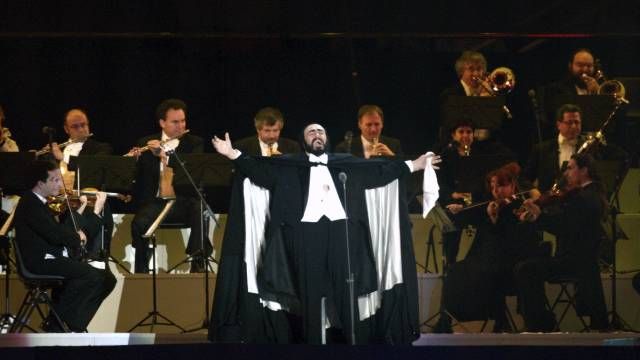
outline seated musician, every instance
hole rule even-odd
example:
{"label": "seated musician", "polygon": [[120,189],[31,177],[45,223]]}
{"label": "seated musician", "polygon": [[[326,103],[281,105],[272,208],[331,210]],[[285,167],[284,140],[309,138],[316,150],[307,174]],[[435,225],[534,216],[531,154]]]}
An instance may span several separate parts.
{"label": "seated musician", "polygon": [[280,110],[272,107],[266,107],[259,110],[254,119],[254,124],[256,129],[257,135],[241,139],[234,143],[234,147],[246,154],[254,156],[270,156],[300,152],[300,147],[297,142],[280,136],[284,123],[284,118]]}
{"label": "seated musician", "polygon": [[[490,194],[490,200],[463,210],[458,207],[451,208],[458,214],[459,223],[471,224],[477,229],[474,241],[464,260],[452,265],[445,282],[443,292],[443,303],[446,309],[459,320],[483,320],[489,318],[495,319],[494,332],[507,331],[505,296],[515,294],[513,272],[516,263],[527,258],[544,256],[550,254],[550,248],[543,245],[538,232],[532,224],[521,222],[514,212],[522,202],[518,197],[526,193],[519,191],[518,176],[520,169],[516,162],[512,162],[486,175],[486,187]],[[446,326],[450,326],[445,319],[439,323],[441,333],[447,331]]]}
{"label": "seated musician", "polygon": [[[86,155],[108,155],[112,154],[113,150],[110,144],[98,141],[91,135],[90,122],[88,116],[84,110],[77,108],[72,108],[65,114],[63,126],[65,132],[69,138],[65,147],[61,148],[57,143],[53,143],[51,152],[53,156],[59,163],[66,190],[77,189],[76,169],[75,164],[70,164],[71,157]],[[102,215],[104,228],[94,237],[89,239],[86,245],[87,255],[93,259],[106,259],[108,257],[114,224],[110,206],[108,203],[104,206]],[[80,182],[82,185],[82,178]]]}
{"label": "seated musician", "polygon": [[[163,198],[166,194],[161,194],[160,180],[165,180],[171,187],[171,176],[173,160],[169,161],[169,156],[166,152],[173,151],[180,153],[202,153],[204,148],[202,138],[186,132],[186,117],[187,105],[180,99],[168,99],[161,102],[156,111],[161,132],[143,138],[138,141],[138,147],[131,150],[130,154],[138,156],[136,186],[134,199],[138,205],[138,209],[133,220],[131,229],[133,246],[135,250],[135,273],[149,273],[148,265],[151,255],[149,248],[149,240],[142,237],[161,212],[166,202]],[[176,202],[164,221],[186,223],[191,229],[186,251],[191,257],[191,272],[204,272],[205,261],[212,252],[212,246],[207,234],[201,239],[201,224],[202,216],[199,199],[176,194]],[[141,152],[145,146],[151,150]]]}
{"label": "seated musician", "polygon": [[555,326],[554,314],[545,307],[545,281],[556,278],[569,277],[576,279],[578,288],[578,314],[591,316],[591,329],[604,329],[608,327],[607,313],[598,264],[598,247],[604,234],[601,224],[607,205],[602,186],[596,174],[593,157],[587,154],[573,154],[564,173],[567,184],[566,196],[561,204],[551,207],[540,207],[531,199],[524,202],[525,211],[520,216],[521,220],[533,222],[540,229],[551,232],[557,236],[557,249],[553,258],[546,258],[525,260],[516,266],[515,274],[518,292],[527,331],[552,331]]}
{"label": "seated musician", "polygon": [[395,138],[381,135],[384,125],[384,114],[382,109],[376,105],[362,105],[358,112],[358,127],[360,131],[360,136],[353,139],[347,139],[336,146],[335,152],[342,153],[349,153],[355,156],[367,158],[374,157],[402,157],[403,154],[400,141]]}
{"label": "seated musician", "polygon": [[[25,267],[34,274],[64,276],[64,286],[53,289],[52,296],[54,309],[71,331],[78,332],[85,332],[89,323],[105,298],[110,294],[116,283],[115,277],[108,271],[97,269],[86,263],[71,257],[90,238],[98,232],[102,221],[99,214],[106,198],[105,193],[99,193],[93,212],[81,208],[77,211],[70,212],[74,218],[65,224],[59,223],[47,206],[47,197],[57,195],[62,185],[61,173],[56,163],[45,161],[34,161],[29,167],[27,173],[31,189],[23,194],[15,213],[15,222],[16,242],[21,252]],[[63,331],[50,315],[43,327],[45,331],[58,332]],[[79,212],[90,212],[81,217]]]}

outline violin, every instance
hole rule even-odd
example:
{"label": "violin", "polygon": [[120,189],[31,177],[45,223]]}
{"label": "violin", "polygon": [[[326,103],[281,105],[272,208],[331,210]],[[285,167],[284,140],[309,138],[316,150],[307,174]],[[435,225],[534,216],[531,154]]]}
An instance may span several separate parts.
{"label": "violin", "polygon": [[[77,190],[68,190],[64,193],[54,196],[47,197],[47,205],[52,213],[57,216],[63,214],[69,207],[73,210],[76,210],[82,206],[81,196],[85,196],[87,199],[87,207],[95,207],[95,203],[97,199],[98,190],[94,188],[86,188],[79,191]],[[126,195],[110,192],[105,192],[107,197],[116,198],[126,203],[130,202],[133,196],[129,195]]]}
{"label": "violin", "polygon": [[[565,203],[580,191],[580,187],[576,186],[576,187],[561,189],[558,187],[554,187],[549,191],[543,194],[538,198],[531,202],[541,209],[548,207],[560,205]],[[529,221],[533,220],[525,203],[521,207],[513,211],[517,217],[521,217],[522,214],[525,214],[524,220]],[[525,215],[528,213],[530,215]]]}

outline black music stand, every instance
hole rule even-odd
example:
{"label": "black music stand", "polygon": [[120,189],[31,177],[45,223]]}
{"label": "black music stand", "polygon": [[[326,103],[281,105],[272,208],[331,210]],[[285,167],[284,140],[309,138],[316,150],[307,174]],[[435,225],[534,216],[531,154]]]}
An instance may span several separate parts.
{"label": "black music stand", "polygon": [[[99,189],[102,191],[129,194],[133,192],[133,185],[135,177],[136,167],[136,159],[133,157],[129,157],[106,155],[92,155],[90,156],[72,156],[70,159],[68,169],[76,171],[77,179],[83,187],[91,187]],[[105,249],[104,238],[104,228],[102,234],[100,248],[100,257],[105,260],[105,264],[108,269],[108,261],[110,261],[129,274],[132,273],[123,264],[112,256],[109,248]]]}
{"label": "black music stand", "polygon": [[628,159],[624,161],[610,161],[608,162],[598,161],[597,171],[607,170],[598,173],[603,181],[605,186],[609,183],[611,187],[609,206],[611,217],[611,262],[611,310],[607,313],[610,318],[610,330],[626,331],[637,332],[617,312],[617,269],[616,260],[617,254],[616,247],[618,239],[617,217],[620,207],[618,194],[624,179],[630,167],[630,162]]}
{"label": "black music stand", "polygon": [[442,108],[443,123],[446,129],[449,129],[462,119],[471,119],[476,129],[500,130],[504,116],[505,98],[501,96],[491,97],[452,96],[446,98]]}
{"label": "black music stand", "polygon": [[[26,171],[27,166],[35,159],[35,152],[0,152],[0,169],[4,169],[0,174],[0,196],[21,194],[25,191],[29,190],[26,185],[28,182]],[[0,250],[4,253],[6,262],[5,281],[5,311],[0,316],[0,329],[6,327],[10,327],[16,317],[10,311],[10,295],[9,278],[11,271],[11,265],[16,263],[10,258],[10,243],[6,233],[0,233]],[[11,219],[8,218],[0,224],[0,229],[9,228]]]}
{"label": "black music stand", "polygon": [[[209,214],[218,225],[217,221],[211,208],[205,199],[204,193],[205,189],[209,189],[215,187],[228,187],[231,181],[232,171],[232,165],[230,161],[219,154],[180,154],[174,152],[171,154],[172,162],[169,163],[174,169],[174,177],[173,182],[174,190],[182,196],[194,196],[199,198],[201,213],[200,254],[205,261],[205,316],[201,326],[193,329],[186,330],[183,332],[194,332],[200,330],[209,328],[209,277],[210,261],[217,263],[215,259],[205,254],[204,215]],[[179,263],[167,271],[168,273],[183,263],[194,261],[194,255],[193,253]],[[176,161],[179,166],[175,166]]]}
{"label": "black music stand", "polygon": [[[150,326],[150,330],[153,332],[154,326],[158,325],[173,326],[185,333],[186,330],[160,313],[157,309],[157,281],[156,258],[156,240],[155,231],[169,212],[175,203],[175,199],[167,199],[167,202],[162,210],[156,219],[142,237],[144,238],[151,239],[151,245],[153,249],[152,254],[152,311],[149,312],[147,316],[134,325],[128,332],[132,332],[135,328],[146,326]],[[158,321],[160,319],[164,320],[165,322]]]}

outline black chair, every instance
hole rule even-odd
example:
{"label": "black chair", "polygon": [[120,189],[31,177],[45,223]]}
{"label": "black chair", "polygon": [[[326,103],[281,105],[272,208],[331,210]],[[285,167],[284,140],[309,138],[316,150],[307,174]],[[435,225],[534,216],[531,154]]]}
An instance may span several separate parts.
{"label": "black chair", "polygon": [[589,331],[589,327],[583,317],[578,314],[576,303],[576,285],[578,281],[577,279],[569,277],[558,277],[560,278],[551,279],[547,281],[549,284],[560,285],[560,291],[550,306],[550,310],[554,312],[557,306],[564,303],[564,307],[560,316],[556,321],[554,331],[559,331],[561,323],[565,318],[570,308],[574,310],[583,327],[581,332]]}
{"label": "black chair", "polygon": [[[62,320],[53,307],[51,298],[48,293],[48,290],[63,285],[64,277],[53,275],[41,275],[32,273],[25,267],[20,249],[14,240],[12,243],[15,253],[16,264],[19,277],[27,289],[27,293],[16,315],[16,319],[8,332],[15,333],[21,332],[26,327],[33,331],[34,329],[28,326],[29,320],[35,309],[43,321],[54,321],[54,324],[48,324],[60,329],[64,332],[70,332],[69,328]],[[41,306],[46,305],[49,310],[49,317],[47,318]]]}

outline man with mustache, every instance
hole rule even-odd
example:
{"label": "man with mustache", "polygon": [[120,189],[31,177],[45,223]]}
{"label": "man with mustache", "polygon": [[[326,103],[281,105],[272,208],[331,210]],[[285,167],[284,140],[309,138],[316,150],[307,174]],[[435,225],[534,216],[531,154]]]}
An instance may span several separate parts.
{"label": "man with mustache", "polygon": [[[212,142],[217,151],[232,160],[239,174],[234,185],[215,300],[210,338],[214,341],[246,342],[323,343],[326,335],[329,342],[351,342],[349,288],[346,284],[348,263],[354,276],[355,308],[355,343],[383,342],[408,343],[414,340],[418,330],[416,279],[409,220],[403,193],[404,179],[413,171],[425,169],[428,161],[436,165],[440,159],[426,154],[412,161],[371,159],[361,160],[347,154],[328,154],[329,140],[325,130],[321,125],[313,123],[305,127],[302,134],[302,143],[305,153],[285,155],[278,158],[252,158],[233,148],[228,132],[223,140],[215,137]],[[386,204],[382,187],[391,187],[396,190]],[[392,219],[391,223],[378,224],[377,216],[383,214]],[[380,258],[386,259],[391,270],[378,268]],[[376,240],[383,238],[395,228],[396,232],[380,245]],[[372,201],[367,199],[374,188],[378,197]],[[261,211],[256,211],[262,198],[264,203]],[[373,301],[371,293],[378,293],[380,297]],[[264,220],[255,232],[251,229]],[[346,256],[348,243],[350,257]],[[252,242],[252,236],[260,239]]]}

